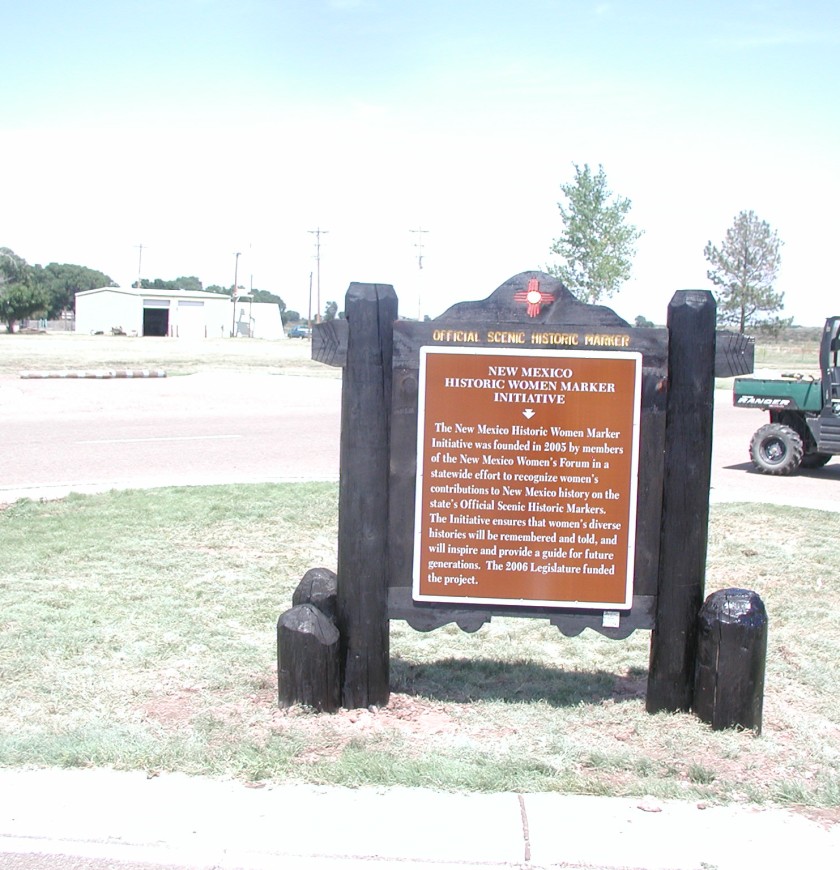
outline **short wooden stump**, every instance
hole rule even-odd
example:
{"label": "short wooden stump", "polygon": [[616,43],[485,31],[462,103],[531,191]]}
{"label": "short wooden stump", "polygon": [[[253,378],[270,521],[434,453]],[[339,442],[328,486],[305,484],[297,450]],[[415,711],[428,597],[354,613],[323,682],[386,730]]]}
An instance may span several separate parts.
{"label": "short wooden stump", "polygon": [[696,715],[715,730],[738,727],[761,733],[768,627],[768,618],[763,602],[754,591],[730,587],[714,593],[708,597],[700,611],[693,708]]}
{"label": "short wooden stump", "polygon": [[285,612],[279,617],[277,629],[278,673],[278,688],[279,706],[286,707],[300,704],[325,712],[336,712],[341,706],[341,694],[339,646],[339,632],[331,620],[313,605],[308,603],[296,606]]}

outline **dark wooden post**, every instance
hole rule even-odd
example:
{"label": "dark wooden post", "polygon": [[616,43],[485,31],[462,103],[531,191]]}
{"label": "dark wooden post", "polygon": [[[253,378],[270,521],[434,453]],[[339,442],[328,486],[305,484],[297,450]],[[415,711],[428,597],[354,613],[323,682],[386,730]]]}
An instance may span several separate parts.
{"label": "dark wooden post", "polygon": [[711,292],[686,290],[675,293],[668,310],[669,350],[662,523],[656,618],[652,638],[646,705],[648,712],[689,710],[692,704],[697,635],[697,618],[703,599],[707,545],[714,394],[716,305]]}
{"label": "dark wooden post", "polygon": [[348,322],[347,352],[343,375],[339,502],[337,623],[341,638],[343,706],[350,708],[386,705],[389,698],[389,625],[387,607],[387,557],[389,449],[393,327],[399,305],[392,285],[351,283],[345,298],[345,316]]}
{"label": "dark wooden post", "polygon": [[716,592],[709,596],[700,611],[696,676],[694,690],[694,713],[716,731],[739,726],[761,734],[768,625],[766,610],[759,596],[751,590],[732,588]]}
{"label": "dark wooden post", "polygon": [[320,567],[310,569],[306,572],[293,593],[292,602],[293,606],[309,603],[314,605],[331,620],[335,620],[337,593],[337,574],[326,568]]}
{"label": "dark wooden post", "polygon": [[339,635],[334,623],[312,604],[300,604],[281,614],[277,624],[278,691],[279,706],[284,707],[301,704],[326,712],[333,712],[340,708],[340,678]]}

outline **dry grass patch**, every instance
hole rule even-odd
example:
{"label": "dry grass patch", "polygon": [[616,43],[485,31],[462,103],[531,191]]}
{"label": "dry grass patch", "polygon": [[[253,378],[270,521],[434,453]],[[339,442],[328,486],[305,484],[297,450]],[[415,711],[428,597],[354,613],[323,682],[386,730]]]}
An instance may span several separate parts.
{"label": "dry grass patch", "polygon": [[17,376],[21,370],[135,369],[165,369],[170,376],[217,370],[250,371],[254,370],[336,377],[338,370],[311,361],[311,345],[308,340],[210,339],[182,339],[146,337],[76,335],[72,332],[39,335],[17,335],[0,334],[0,374]]}
{"label": "dry grass patch", "polygon": [[392,699],[387,708],[318,715],[304,709],[280,710],[276,703],[275,625],[303,571],[315,565],[335,566],[336,493],[332,483],[169,489],[18,503],[0,514],[0,764],[104,765],[314,783],[401,785],[470,790],[525,790],[689,798],[714,801],[770,801],[821,808],[836,817],[840,800],[840,717],[834,670],[840,651],[836,614],[840,603],[840,558],[831,543],[840,535],[840,515],[772,507],[721,505],[713,507],[707,591],[736,585],[756,589],[768,608],[771,623],[763,733],[713,732],[691,715],[648,715],[643,708],[650,635],[640,631],[625,641],[611,641],[590,632],[569,640],[540,620],[497,619],[472,636],[451,626],[426,634],[392,623]]}

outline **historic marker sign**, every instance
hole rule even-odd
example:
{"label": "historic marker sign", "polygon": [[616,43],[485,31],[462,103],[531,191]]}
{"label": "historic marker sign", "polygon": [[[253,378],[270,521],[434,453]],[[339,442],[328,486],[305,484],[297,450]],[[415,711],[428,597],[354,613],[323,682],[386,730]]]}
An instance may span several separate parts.
{"label": "historic marker sign", "polygon": [[628,610],[632,605],[641,392],[642,354],[628,351],[558,351],[428,346],[420,348],[420,365],[413,589],[415,601]]}
{"label": "historic marker sign", "polygon": [[345,300],[346,319],[319,324],[313,335],[313,359],[343,368],[336,616],[344,707],[388,703],[389,619],[403,619],[422,632],[452,623],[469,632],[501,614],[546,619],[568,636],[589,628],[618,640],[638,629],[653,629],[647,699],[649,711],[688,709],[692,703],[698,611],[703,600],[714,378],[750,372],[753,347],[714,331],[716,304],[708,291],[678,291],[668,307],[668,328],[633,328],[608,307],[579,302],[555,277],[528,271],[512,277],[483,300],[457,302],[428,324],[398,320],[395,290],[389,285],[351,284]]}

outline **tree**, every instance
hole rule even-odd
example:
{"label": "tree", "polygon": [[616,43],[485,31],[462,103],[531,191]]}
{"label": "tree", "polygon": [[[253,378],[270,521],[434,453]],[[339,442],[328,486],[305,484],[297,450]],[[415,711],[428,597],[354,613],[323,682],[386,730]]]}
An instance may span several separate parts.
{"label": "tree", "polygon": [[[286,308],[286,304],[281,297],[268,291],[257,289],[246,290],[240,286],[240,295],[244,295],[250,297],[254,302],[267,303],[273,303],[277,304],[280,310],[281,320],[284,324],[290,320],[296,320],[300,318],[296,311],[287,313]],[[229,296],[232,296],[233,286],[228,288],[224,288],[219,285],[211,285],[205,288],[205,292],[211,292]],[[292,318],[288,317],[290,313],[296,316]]]}
{"label": "tree", "polygon": [[636,327],[645,328],[651,328],[656,325],[651,321],[642,315],[637,315],[635,319],[634,323]]}
{"label": "tree", "polygon": [[[202,283],[198,277],[194,276],[182,276],[173,280],[156,278],[154,279],[140,279],[139,285],[139,289],[154,290],[162,290],[170,292],[186,291],[189,292],[203,291]],[[230,293],[219,288],[219,292]],[[138,286],[136,281],[134,287]]]}
{"label": "tree", "polygon": [[[180,289],[176,281],[157,278],[155,279],[141,279],[139,283],[139,289],[150,290],[161,290],[170,292],[174,292]],[[135,282],[135,287],[137,287],[137,282]]]}
{"label": "tree", "polygon": [[581,167],[574,163],[575,180],[560,186],[567,201],[558,203],[564,226],[561,236],[553,241],[550,251],[563,259],[562,264],[549,266],[548,271],[560,279],[577,296],[591,302],[612,296],[630,276],[633,257],[636,253],[635,244],[643,233],[626,220],[632,203],[628,198],[616,196],[609,190],[604,169],[599,165],[597,174],[593,175],[588,163]]}
{"label": "tree", "polygon": [[281,297],[268,291],[260,290],[252,290],[249,294],[255,302],[264,302],[277,304],[280,311],[281,322],[285,323],[287,321],[286,310],[286,304]]}
{"label": "tree", "polygon": [[325,306],[324,315],[323,317],[324,321],[330,321],[336,319],[338,312],[338,304],[334,301],[328,301]]}
{"label": "tree", "polygon": [[781,264],[780,249],[782,243],[766,221],[761,221],[752,210],[740,212],[729,229],[720,248],[708,242],[704,249],[704,255],[712,267],[706,275],[719,290],[717,316],[719,325],[737,325],[739,333],[743,334],[747,326],[756,326],[775,330],[790,324],[793,320],[761,315],[772,315],[783,309],[784,294],[773,289]]}
{"label": "tree", "polygon": [[4,246],[0,251],[0,321],[6,324],[8,333],[12,333],[17,322],[38,313],[44,312],[48,302],[45,292],[33,284],[31,267],[23,259]]}
{"label": "tree", "polygon": [[60,264],[53,262],[44,267],[36,264],[32,269],[32,283],[44,292],[48,300],[46,315],[49,319],[58,317],[62,311],[75,309],[75,293],[103,287],[116,286],[114,281],[107,274],[83,266],[71,264]]}
{"label": "tree", "polygon": [[203,290],[203,284],[197,276],[182,276],[175,279],[174,284],[181,290],[191,292],[199,292]]}

